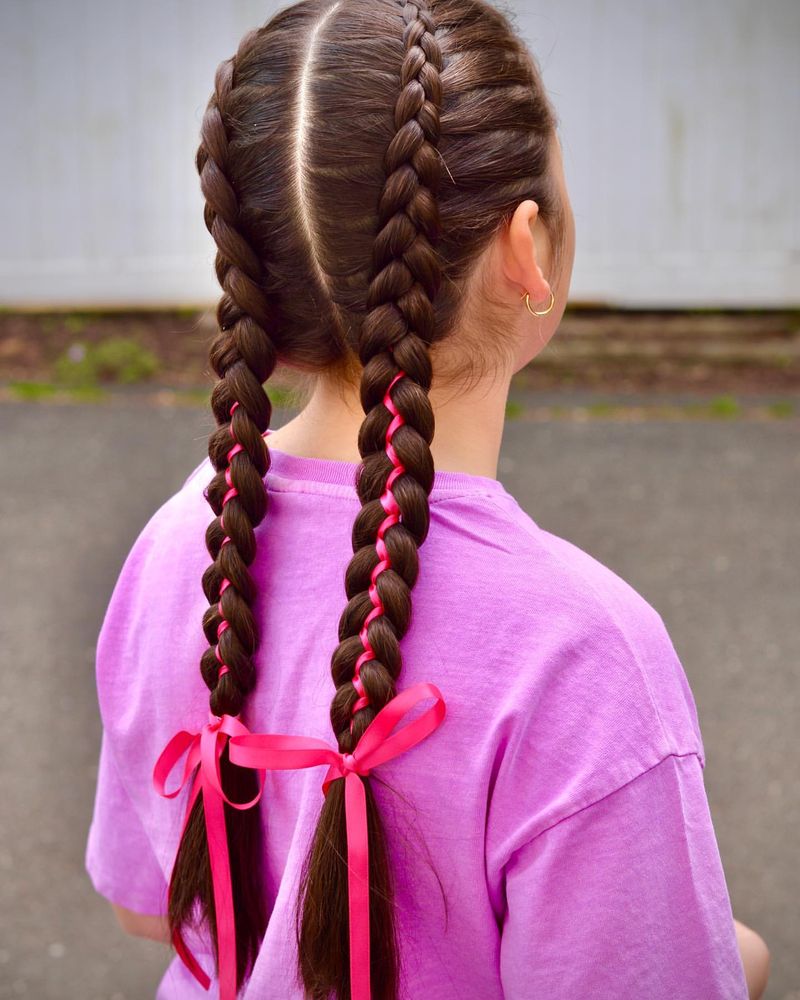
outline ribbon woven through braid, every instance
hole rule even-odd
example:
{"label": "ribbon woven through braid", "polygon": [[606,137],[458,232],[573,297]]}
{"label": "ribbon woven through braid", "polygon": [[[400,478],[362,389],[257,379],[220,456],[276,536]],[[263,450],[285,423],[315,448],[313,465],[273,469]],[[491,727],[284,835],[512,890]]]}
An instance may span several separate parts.
{"label": "ribbon woven through braid", "polygon": [[384,539],[386,531],[401,520],[400,509],[392,491],[392,487],[396,479],[406,471],[393,446],[392,439],[398,428],[404,424],[405,420],[392,400],[391,391],[398,380],[405,376],[405,372],[401,370],[394,376],[387,389],[382,402],[393,416],[386,432],[386,452],[393,466],[380,499],[386,514],[378,529],[376,543],[376,548],[379,559],[372,572],[369,593],[373,607],[367,616],[359,634],[364,650],[356,661],[352,683],[360,696],[353,705],[350,732],[353,730],[355,713],[370,704],[360,677],[360,669],[364,663],[376,658],[375,653],[368,636],[368,626],[375,618],[384,614],[385,610],[377,589],[377,579],[380,574],[391,566],[388,551]]}
{"label": "ribbon woven through braid", "polygon": [[[222,505],[223,509],[220,515],[220,525],[224,535],[221,546],[231,542],[231,538],[225,533],[224,522],[224,507],[233,497],[238,495],[238,489],[232,484],[231,469],[231,461],[236,454],[244,450],[242,445],[235,438],[233,427],[233,414],[239,406],[239,402],[235,400],[230,409],[231,422],[229,426],[229,432],[235,443],[227,453],[227,460],[228,464],[225,474],[225,478],[228,488],[223,498]],[[227,578],[223,578],[219,591],[218,610],[221,620],[217,628],[217,639],[220,640],[222,633],[231,625],[224,616],[222,601],[222,595],[232,582]],[[231,669],[225,664],[221,655],[218,641],[215,647],[215,654],[220,664],[219,674],[220,678]]]}

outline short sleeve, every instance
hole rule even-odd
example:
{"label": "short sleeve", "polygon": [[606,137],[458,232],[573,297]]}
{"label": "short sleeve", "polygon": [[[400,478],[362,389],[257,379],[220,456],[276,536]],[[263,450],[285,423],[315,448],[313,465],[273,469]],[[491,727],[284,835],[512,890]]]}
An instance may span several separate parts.
{"label": "short sleeve", "polygon": [[85,848],[85,867],[96,890],[112,902],[138,913],[158,916],[167,912],[168,877],[177,851],[188,788],[177,801],[158,794],[153,782],[153,766],[170,737],[186,725],[187,718],[204,718],[208,710],[208,692],[197,666],[206,643],[199,623],[207,604],[199,584],[209,556],[202,543],[189,544],[189,539],[202,539],[208,507],[201,493],[200,466],[189,477],[193,482],[170,497],[148,520],[128,552],[112,592],[97,641],[96,678],[102,733],[93,815]]}
{"label": "short sleeve", "polygon": [[86,846],[85,865],[95,890],[111,902],[141,914],[160,915],[167,913],[167,883],[141,821],[123,784],[107,736],[104,732],[100,753],[94,810]]}
{"label": "short sleeve", "polygon": [[705,791],[700,757],[693,753],[669,756],[612,793],[555,824],[518,849],[505,865],[505,908],[501,944],[501,972],[504,994],[510,1000],[542,996],[559,996],[599,1000],[624,997],[679,1000],[746,1000],[748,993],[734,928],[730,901]]}

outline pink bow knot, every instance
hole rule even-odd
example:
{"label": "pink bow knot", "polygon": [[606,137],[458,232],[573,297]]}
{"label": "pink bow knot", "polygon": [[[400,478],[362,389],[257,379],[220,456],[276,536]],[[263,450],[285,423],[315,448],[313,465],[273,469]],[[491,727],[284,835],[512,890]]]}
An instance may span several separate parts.
{"label": "pink bow knot", "polygon": [[[423,681],[399,693],[380,710],[364,731],[353,753],[341,753],[319,739],[278,734],[250,734],[231,738],[229,752],[231,762],[256,769],[299,769],[322,764],[329,765],[322,787],[326,795],[332,781],[344,777],[347,846],[351,1000],[370,1000],[369,866],[366,795],[362,779],[377,765],[398,756],[430,735],[444,720],[445,706],[442,694],[435,685]],[[399,723],[417,703],[428,698],[434,698],[434,704],[415,719],[396,729]]]}
{"label": "pink bow knot", "polygon": [[[209,712],[209,720],[197,734],[181,730],[171,738],[158,758],[153,771],[153,780],[156,791],[165,798],[174,798],[186,785],[193,771],[197,769],[189,798],[179,839],[180,843],[197,796],[201,790],[211,869],[218,937],[220,996],[234,998],[236,994],[236,954],[233,903],[228,846],[223,801],[237,809],[247,809],[259,802],[263,789],[264,774],[259,775],[259,791],[251,800],[241,803],[230,801],[222,788],[218,761],[230,737],[249,734],[247,727],[236,718],[229,715],[218,717]],[[177,953],[204,989],[208,989],[211,981],[187,946],[177,929],[172,939]],[[180,782],[172,792],[166,792],[166,783],[174,767],[185,753],[186,759]]]}

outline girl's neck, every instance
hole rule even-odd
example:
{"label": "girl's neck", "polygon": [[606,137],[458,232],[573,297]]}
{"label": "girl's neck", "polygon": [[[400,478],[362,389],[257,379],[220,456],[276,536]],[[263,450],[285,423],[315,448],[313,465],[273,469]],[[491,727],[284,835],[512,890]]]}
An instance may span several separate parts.
{"label": "girl's neck", "polygon": [[[462,472],[496,478],[510,376],[484,380],[473,388],[460,390],[432,387],[430,397],[435,419],[435,431],[431,447],[436,470]],[[357,440],[364,413],[359,400],[358,389],[344,390],[326,378],[319,378],[307,404],[300,413],[268,436],[270,447],[300,457],[360,462]]]}

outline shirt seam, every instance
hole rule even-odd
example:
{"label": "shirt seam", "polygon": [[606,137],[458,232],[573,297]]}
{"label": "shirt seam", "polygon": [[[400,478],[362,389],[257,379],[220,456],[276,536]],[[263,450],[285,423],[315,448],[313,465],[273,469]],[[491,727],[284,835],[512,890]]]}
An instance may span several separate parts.
{"label": "shirt seam", "polygon": [[[270,492],[286,494],[308,494],[359,501],[355,485],[326,481],[318,481],[311,479],[299,479],[268,470],[264,478],[265,485]],[[498,494],[509,495],[498,479],[499,488],[471,487],[467,489],[459,489],[455,487],[439,487],[442,494],[428,497],[429,505],[433,506],[448,501],[468,498],[482,498],[494,500]],[[184,481],[183,488],[189,486],[198,476],[206,461],[204,459],[189,475]]]}
{"label": "shirt seam", "polygon": [[[332,497],[360,502],[355,488],[339,483],[319,483],[313,480],[297,479],[281,476],[276,473],[268,473],[267,482],[268,489],[272,492],[287,494],[311,494]],[[449,501],[467,498],[482,498],[493,499],[494,493],[483,489],[471,489],[467,490],[456,490],[443,495],[428,498],[430,507]],[[333,487],[333,489],[318,489],[319,486]]]}
{"label": "shirt seam", "polygon": [[629,785],[657,768],[668,760],[674,758],[696,757],[700,765],[700,755],[695,749],[684,753],[670,752],[666,754],[653,764],[646,768],[616,787],[547,826],[529,838],[512,851],[505,865],[509,864],[516,854],[529,846],[540,837],[561,824],[590,809],[621,791]]}

